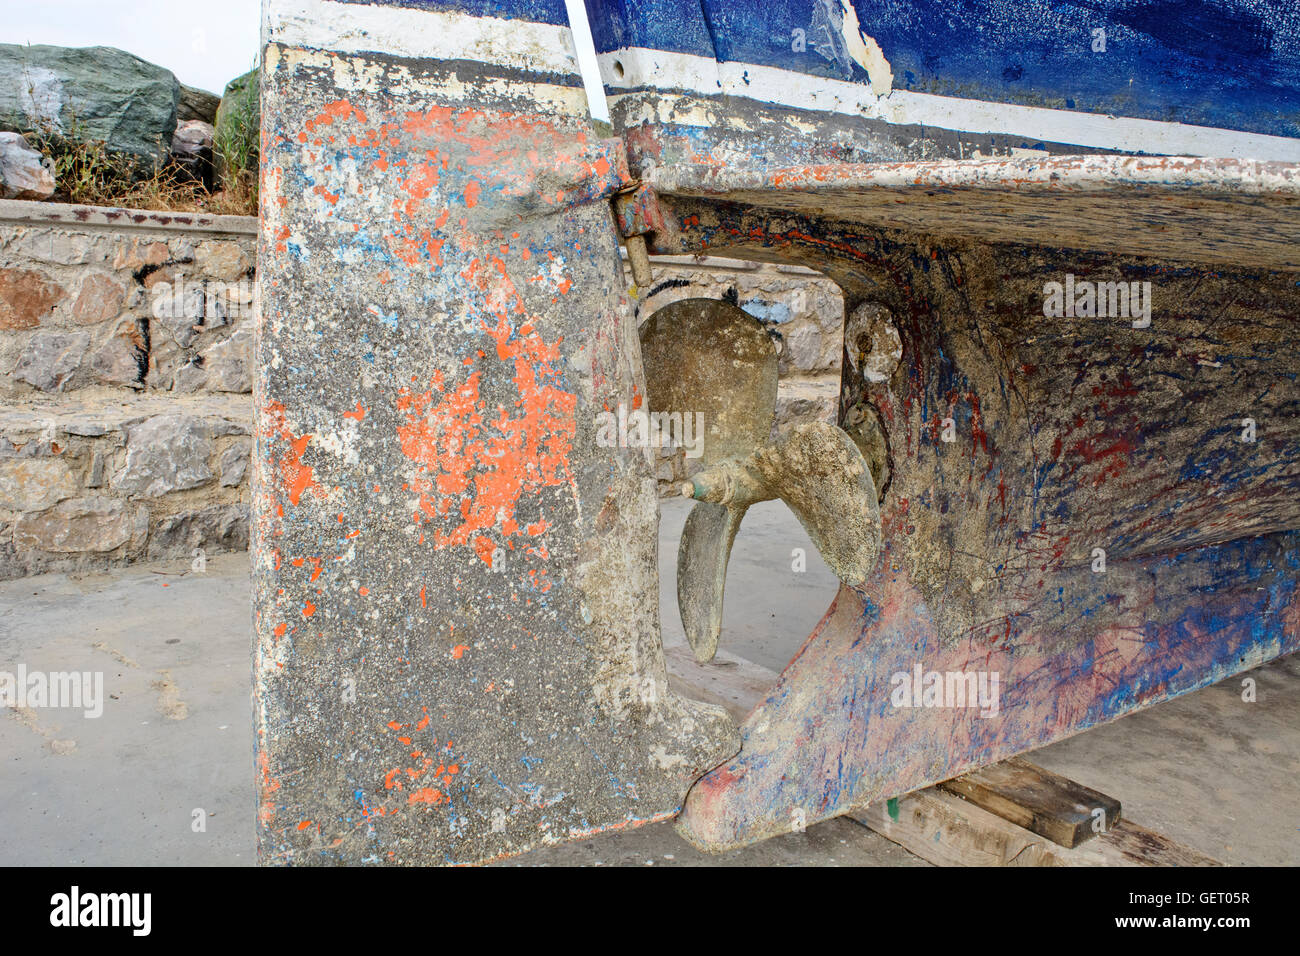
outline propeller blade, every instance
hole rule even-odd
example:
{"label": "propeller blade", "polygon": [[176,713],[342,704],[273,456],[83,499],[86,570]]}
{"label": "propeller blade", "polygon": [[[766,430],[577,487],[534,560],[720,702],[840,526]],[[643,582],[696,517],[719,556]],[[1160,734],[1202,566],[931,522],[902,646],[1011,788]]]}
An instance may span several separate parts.
{"label": "propeller blade", "polygon": [[641,349],[650,411],[685,415],[702,414],[704,425],[702,465],[750,453],[769,438],[776,408],[778,368],[775,346],[759,321],[736,306],[717,300],[694,298],[672,303],[656,311],[640,326]]}
{"label": "propeller blade", "polygon": [[719,642],[727,567],[734,539],[748,506],[730,506],[701,501],[695,504],[685,524],[679,546],[677,570],[677,592],[679,608],[686,637],[698,662],[705,663],[714,657]]}

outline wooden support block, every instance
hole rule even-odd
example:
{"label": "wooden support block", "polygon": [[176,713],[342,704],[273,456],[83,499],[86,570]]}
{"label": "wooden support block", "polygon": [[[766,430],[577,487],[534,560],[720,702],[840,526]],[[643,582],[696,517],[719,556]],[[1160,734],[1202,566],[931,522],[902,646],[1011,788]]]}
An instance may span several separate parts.
{"label": "wooden support block", "polygon": [[1067,848],[1075,847],[1103,830],[1109,831],[1119,822],[1121,810],[1120,801],[1018,758],[1013,758],[962,775],[937,786],[1005,819]]}
{"label": "wooden support block", "polygon": [[1095,839],[1075,848],[1066,848],[942,789],[931,787],[893,800],[876,803],[848,815],[932,864],[951,866],[1220,866],[1220,862],[1125,820]]}

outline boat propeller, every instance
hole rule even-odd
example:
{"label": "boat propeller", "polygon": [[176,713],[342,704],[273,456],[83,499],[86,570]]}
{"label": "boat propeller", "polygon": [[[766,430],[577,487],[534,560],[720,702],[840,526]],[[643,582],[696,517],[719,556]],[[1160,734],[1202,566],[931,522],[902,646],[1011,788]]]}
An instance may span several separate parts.
{"label": "boat propeller", "polygon": [[793,511],[833,572],[848,585],[864,583],[882,548],[877,487],[867,460],[849,435],[837,426],[822,422],[802,424],[771,438],[777,395],[777,354],[769,335],[754,317],[725,301],[687,298],[656,311],[641,327],[640,337],[650,413],[704,414],[702,468],[680,487],[683,495],[696,500],[683,531],[678,554],[677,597],[685,633],[697,660],[705,663],[715,656],[720,635],[726,572],[733,541],[749,505],[779,497]]}

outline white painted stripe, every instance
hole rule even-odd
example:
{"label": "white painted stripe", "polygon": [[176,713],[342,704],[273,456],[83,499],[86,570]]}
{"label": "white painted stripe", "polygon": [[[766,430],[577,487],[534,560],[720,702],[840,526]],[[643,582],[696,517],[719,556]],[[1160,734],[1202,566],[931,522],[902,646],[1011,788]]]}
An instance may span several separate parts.
{"label": "white painted stripe", "polygon": [[881,102],[883,117],[893,123],[916,124],[977,132],[1023,136],[1030,139],[1153,154],[1300,162],[1300,139],[1159,121],[982,101],[897,90]]}
{"label": "white painted stripe", "polygon": [[[1166,155],[1182,155],[1300,162],[1300,139],[1167,122],[992,102],[896,90],[878,98],[867,85],[809,75],[777,68],[732,62],[720,63],[707,57],[641,48],[629,48],[598,56],[603,80],[611,91],[647,87],[709,95],[728,94],[774,105],[882,120],[899,125],[921,125],[980,134],[1004,134],[1039,141]],[[719,121],[716,109],[690,116],[673,112],[677,122],[713,125]],[[610,93],[611,106],[623,97]]]}
{"label": "white painted stripe", "polygon": [[400,57],[477,61],[537,72],[573,74],[579,73],[571,31],[567,26],[476,16],[456,12],[318,0],[263,0],[262,42],[342,53],[380,53]]}
{"label": "white painted stripe", "polygon": [[[467,78],[454,75],[438,79],[437,88],[441,94],[457,101],[514,110],[521,98],[527,99],[531,112],[557,114],[573,117],[588,117],[587,101],[583,87],[514,76],[486,76]],[[427,80],[414,76],[406,66],[399,66],[390,71],[370,64],[361,68],[332,51],[273,45],[264,50],[264,66],[269,76],[282,64],[294,68],[313,68],[331,72],[334,86],[340,91],[376,95],[398,91],[427,91],[431,88]]]}

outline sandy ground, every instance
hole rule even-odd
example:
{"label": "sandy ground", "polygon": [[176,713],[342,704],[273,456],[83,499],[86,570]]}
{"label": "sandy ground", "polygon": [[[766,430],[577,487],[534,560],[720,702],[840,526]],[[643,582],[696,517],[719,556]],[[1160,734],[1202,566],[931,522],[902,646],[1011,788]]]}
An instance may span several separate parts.
{"label": "sandy ground", "polygon": [[[0,669],[103,671],[108,701],[98,720],[67,709],[8,710],[0,721],[0,858],[10,864],[250,864],[255,863],[247,555],[213,556],[201,575],[182,564],[140,566],[106,575],[52,575],[0,583]],[[1126,817],[1228,863],[1300,864],[1300,654],[1255,670],[1257,701],[1245,703],[1240,676],[1035,752],[1033,761],[1121,799]],[[828,606],[836,583],[798,524],[781,503],[767,503],[752,509],[738,537],[728,579],[723,649],[775,670],[781,669]],[[925,865],[919,859],[857,824],[841,818],[731,854],[702,855],[665,823],[526,854],[505,865]],[[688,503],[664,501],[661,529],[661,615],[666,643],[682,640],[674,593],[676,545]],[[792,572],[792,550],[805,549],[807,571]]]}

